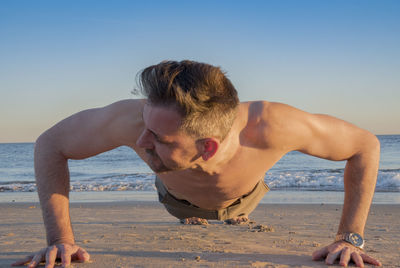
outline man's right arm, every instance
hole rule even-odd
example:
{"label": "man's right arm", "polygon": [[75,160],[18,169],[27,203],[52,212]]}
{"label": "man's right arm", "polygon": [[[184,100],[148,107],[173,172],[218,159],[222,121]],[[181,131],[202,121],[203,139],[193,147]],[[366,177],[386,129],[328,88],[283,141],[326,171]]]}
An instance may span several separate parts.
{"label": "man's right arm", "polygon": [[[63,120],[42,134],[37,140],[35,147],[35,174],[39,197],[41,205],[46,232],[48,248],[38,252],[35,256],[31,256],[31,267],[35,267],[38,263],[46,258],[50,268],[56,257],[62,258],[63,265],[69,265],[71,257],[85,260],[86,251],[76,246],[69,214],[69,180],[68,159],[84,159],[123,145],[130,146],[141,155],[141,151],[136,146],[136,141],[143,128],[142,116],[143,100],[124,100],[105,107],[82,111]],[[57,245],[58,252],[54,253],[53,245]]]}

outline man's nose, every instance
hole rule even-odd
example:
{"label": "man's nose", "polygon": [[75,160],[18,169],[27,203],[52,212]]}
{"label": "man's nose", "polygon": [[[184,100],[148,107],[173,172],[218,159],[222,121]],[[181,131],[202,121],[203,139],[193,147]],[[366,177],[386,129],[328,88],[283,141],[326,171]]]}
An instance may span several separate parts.
{"label": "man's nose", "polygon": [[154,149],[154,145],[151,138],[151,134],[146,128],[142,133],[138,139],[136,143],[140,148],[149,149]]}

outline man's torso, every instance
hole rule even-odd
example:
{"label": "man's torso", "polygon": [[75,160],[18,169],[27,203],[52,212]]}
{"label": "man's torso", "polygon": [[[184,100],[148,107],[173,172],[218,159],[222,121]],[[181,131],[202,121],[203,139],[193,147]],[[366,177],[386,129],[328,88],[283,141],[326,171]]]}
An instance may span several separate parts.
{"label": "man's torso", "polygon": [[[264,178],[266,171],[270,169],[286,152],[281,149],[272,147],[268,141],[268,137],[263,136],[268,130],[268,125],[265,120],[261,116],[268,102],[249,102],[240,104],[238,115],[230,134],[231,138],[237,142],[237,149],[230,159],[222,168],[218,173],[211,175],[193,170],[172,171],[170,172],[157,174],[164,184],[170,193],[179,199],[184,199],[197,206],[206,209],[219,209],[227,207],[242,196],[250,192],[260,180]],[[145,162],[147,157],[141,151],[134,148]]]}

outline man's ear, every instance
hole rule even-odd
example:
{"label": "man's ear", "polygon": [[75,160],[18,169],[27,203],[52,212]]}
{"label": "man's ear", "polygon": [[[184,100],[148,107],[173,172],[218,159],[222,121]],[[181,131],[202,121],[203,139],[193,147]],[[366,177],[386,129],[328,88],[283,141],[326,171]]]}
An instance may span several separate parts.
{"label": "man's ear", "polygon": [[206,161],[213,157],[217,151],[219,147],[219,141],[213,138],[207,138],[202,141],[202,155],[201,155],[203,159],[204,160]]}

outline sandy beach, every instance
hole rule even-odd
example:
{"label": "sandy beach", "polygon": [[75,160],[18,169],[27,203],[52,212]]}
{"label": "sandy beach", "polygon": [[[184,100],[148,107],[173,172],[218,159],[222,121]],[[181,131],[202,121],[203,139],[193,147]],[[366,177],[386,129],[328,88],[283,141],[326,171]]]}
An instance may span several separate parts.
{"label": "sandy beach", "polygon": [[[331,242],[335,234],[341,212],[341,205],[315,204],[308,205],[298,204],[261,204],[253,213],[251,218],[254,222],[243,225],[229,226],[213,220],[206,226],[186,226],[179,224],[177,220],[168,214],[161,205],[155,202],[111,202],[107,203],[71,203],[71,214],[77,243],[87,249],[91,255],[91,262],[82,264],[74,263],[73,267],[87,268],[121,267],[328,267],[321,262],[311,261],[311,253],[318,248]],[[0,267],[7,267],[17,259],[46,246],[40,208],[37,203],[0,203],[1,218],[0,231]],[[379,258],[384,267],[400,267],[400,223],[400,205],[372,205],[365,234],[366,238],[366,251]]]}

